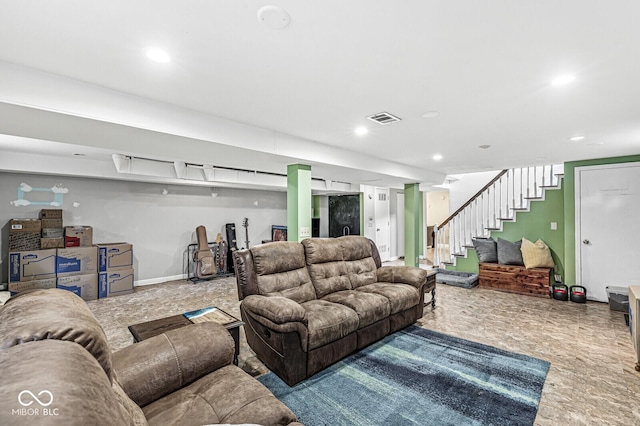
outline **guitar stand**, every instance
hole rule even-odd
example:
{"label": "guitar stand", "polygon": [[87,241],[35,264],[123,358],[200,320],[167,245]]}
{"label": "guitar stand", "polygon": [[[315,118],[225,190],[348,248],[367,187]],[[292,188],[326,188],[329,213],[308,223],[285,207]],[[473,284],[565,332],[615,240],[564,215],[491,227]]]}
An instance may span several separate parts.
{"label": "guitar stand", "polygon": [[[197,278],[194,274],[194,264],[193,257],[194,253],[197,249],[198,245],[197,243],[193,243],[188,245],[187,250],[187,272],[188,280],[194,283],[213,280],[216,279],[234,276],[236,274],[226,271],[217,270],[219,271],[210,277],[206,278]],[[208,246],[215,253],[219,245],[215,242],[208,242]]]}

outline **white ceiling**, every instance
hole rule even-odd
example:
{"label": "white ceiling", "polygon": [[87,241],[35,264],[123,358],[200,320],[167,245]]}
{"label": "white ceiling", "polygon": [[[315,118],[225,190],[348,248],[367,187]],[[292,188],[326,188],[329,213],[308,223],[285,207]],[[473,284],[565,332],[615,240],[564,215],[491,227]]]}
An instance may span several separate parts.
{"label": "white ceiling", "polygon": [[[274,2],[193,0],[182,2],[165,0],[105,1],[0,0],[0,133],[72,145],[59,151],[53,146],[48,154],[67,155],[81,146],[96,154],[117,153],[286,173],[286,165],[296,161],[312,165],[314,177],[395,187],[409,182],[442,183],[443,175],[640,153],[640,33],[637,26],[640,2],[623,0],[455,1],[402,0],[397,2],[364,0],[308,2],[285,0]],[[286,9],[292,21],[285,29],[271,29],[257,18],[260,8],[271,3]],[[144,54],[148,46],[165,49],[173,60],[166,65],[149,61]],[[364,117],[383,111],[399,116],[403,120],[383,127]],[[0,138],[0,150],[44,150],[40,144],[11,143]],[[552,78],[566,73],[576,75],[575,81],[565,86],[551,86]],[[353,129],[364,124],[370,131],[366,136],[355,136]],[[436,110],[441,115],[427,120],[421,114]],[[570,136],[585,135],[584,141],[572,142]],[[431,158],[436,152],[445,157],[439,162]],[[110,133],[126,140],[114,141]],[[103,126],[114,122],[118,129]]]}

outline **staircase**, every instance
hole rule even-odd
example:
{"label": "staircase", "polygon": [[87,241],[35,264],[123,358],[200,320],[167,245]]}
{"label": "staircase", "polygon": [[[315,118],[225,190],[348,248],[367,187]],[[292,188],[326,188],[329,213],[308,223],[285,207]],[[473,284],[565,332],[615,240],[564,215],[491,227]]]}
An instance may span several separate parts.
{"label": "staircase", "polygon": [[455,265],[456,257],[466,257],[467,248],[473,248],[472,239],[477,238],[489,238],[492,231],[501,231],[503,222],[510,221],[516,221],[518,211],[529,211],[530,203],[539,200],[544,200],[546,190],[550,189],[559,188],[563,172],[563,165],[548,165],[531,167],[506,169],[498,173],[493,179],[443,222],[434,227],[435,241],[434,266]]}

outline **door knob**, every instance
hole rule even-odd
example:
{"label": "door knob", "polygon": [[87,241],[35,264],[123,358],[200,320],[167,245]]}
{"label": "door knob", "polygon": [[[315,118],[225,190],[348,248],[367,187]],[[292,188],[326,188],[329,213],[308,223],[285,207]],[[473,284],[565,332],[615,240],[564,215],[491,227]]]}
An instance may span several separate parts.
{"label": "door knob", "polygon": [[589,245],[590,243],[591,242],[587,239],[584,239],[582,242],[584,243],[582,244]]}
{"label": "door knob", "polygon": [[380,231],[380,228],[377,228],[376,231]]}

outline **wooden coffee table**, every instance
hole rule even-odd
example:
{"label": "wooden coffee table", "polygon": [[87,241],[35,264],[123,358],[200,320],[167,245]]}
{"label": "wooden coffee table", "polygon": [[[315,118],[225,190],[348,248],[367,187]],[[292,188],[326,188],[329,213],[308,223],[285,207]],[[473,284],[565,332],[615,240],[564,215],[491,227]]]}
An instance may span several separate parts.
{"label": "wooden coffee table", "polygon": [[240,326],[244,325],[244,322],[236,318],[219,308],[212,307],[202,309],[168,317],[129,326],[128,328],[134,338],[134,342],[138,342],[161,334],[171,330],[195,323],[206,322],[215,322],[224,326],[233,338],[235,347],[233,363],[238,366],[239,344],[239,336]]}

